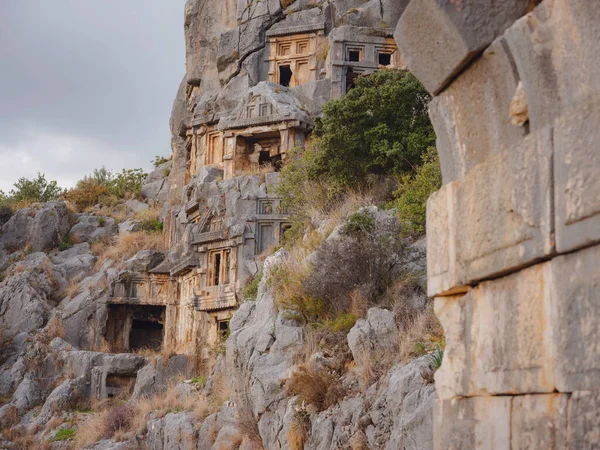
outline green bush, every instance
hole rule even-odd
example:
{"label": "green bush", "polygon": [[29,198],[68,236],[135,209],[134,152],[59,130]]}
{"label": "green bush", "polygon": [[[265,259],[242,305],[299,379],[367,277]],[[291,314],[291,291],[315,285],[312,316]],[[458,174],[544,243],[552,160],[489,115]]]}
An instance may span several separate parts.
{"label": "green bush", "polygon": [[14,185],[15,188],[9,192],[8,198],[3,194],[6,200],[13,203],[28,202],[45,202],[58,200],[62,196],[65,191],[59,187],[57,181],[49,181],[45,179],[45,174],[38,172],[37,178],[30,180],[24,177],[20,178]]}
{"label": "green bush", "polygon": [[201,389],[205,386],[208,380],[209,379],[205,376],[199,376],[191,379],[192,384]]}
{"label": "green bush", "polygon": [[12,209],[9,204],[0,202],[0,227],[6,223],[12,217],[13,213]]}
{"label": "green bush", "polygon": [[244,300],[256,300],[258,293],[258,287],[260,282],[262,278],[262,272],[258,272],[251,280],[247,285],[244,291]]}
{"label": "green bush", "polygon": [[341,332],[348,333],[355,324],[358,318],[355,314],[351,313],[342,313],[333,319],[325,322],[325,326],[335,332]]}
{"label": "green bush", "polygon": [[147,175],[143,170],[138,168],[139,169],[124,169],[119,173],[114,176],[110,183],[109,192],[119,198],[130,198],[139,196],[142,187]]}
{"label": "green bush", "polygon": [[163,224],[160,220],[156,219],[146,219],[141,222],[140,227],[141,231],[144,231],[152,233],[162,233],[163,229]]}
{"label": "green bush", "polygon": [[400,178],[400,186],[394,194],[396,198],[390,205],[396,208],[399,219],[403,226],[403,233],[406,235],[420,235],[425,233],[426,217],[426,203],[429,196],[441,187],[442,179],[438,156],[436,152],[435,148],[431,147],[423,156],[423,160],[422,165],[417,168],[414,174],[409,174],[405,175]]}
{"label": "green bush", "polygon": [[71,439],[76,434],[76,430],[74,429],[65,428],[57,431],[54,436],[50,439],[51,442],[66,441]]}
{"label": "green bush", "polygon": [[153,165],[156,168],[171,160],[171,157],[168,157],[168,158],[158,155],[153,158],[155,159],[150,161]]}
{"label": "green bush", "polygon": [[63,239],[58,245],[59,252],[60,251],[64,251],[69,249],[74,245],[70,234],[67,234]]}
{"label": "green bush", "polygon": [[327,102],[323,109],[323,117],[316,121],[315,136],[320,138],[320,151],[316,153],[308,169],[310,178],[315,179],[322,176],[348,187],[366,184],[368,174],[385,174],[398,175],[410,172],[420,161],[427,148],[435,144],[435,134],[428,115],[427,108],[430,96],[417,79],[407,71],[395,70],[382,70],[368,77],[357,78],[356,85],[344,98]]}
{"label": "green bush", "polygon": [[372,232],[375,227],[375,220],[371,215],[366,212],[356,212],[349,217],[345,227],[346,232],[351,234],[356,233],[368,233]]}

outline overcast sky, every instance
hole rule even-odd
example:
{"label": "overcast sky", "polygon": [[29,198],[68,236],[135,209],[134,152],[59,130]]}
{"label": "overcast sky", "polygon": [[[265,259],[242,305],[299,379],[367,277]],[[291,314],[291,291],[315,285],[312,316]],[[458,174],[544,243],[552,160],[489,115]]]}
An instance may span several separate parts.
{"label": "overcast sky", "polygon": [[45,172],[48,179],[55,179],[64,187],[70,187],[85,174],[103,165],[111,169],[151,167],[150,161],[156,155],[170,156],[169,120],[172,103],[185,70],[185,45],[183,31],[183,13],[185,0],[0,0],[0,189],[8,191],[19,177],[33,178],[38,171]]}

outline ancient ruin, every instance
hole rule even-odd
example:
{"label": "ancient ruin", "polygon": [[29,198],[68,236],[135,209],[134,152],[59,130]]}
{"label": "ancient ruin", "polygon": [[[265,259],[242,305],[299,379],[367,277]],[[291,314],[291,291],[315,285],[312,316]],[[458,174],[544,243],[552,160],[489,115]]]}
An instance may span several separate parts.
{"label": "ancient ruin", "polygon": [[[598,148],[600,109],[600,8],[591,0],[188,0],[185,7],[186,73],[177,92],[171,116],[172,156],[148,175],[138,198],[120,197],[117,206],[95,207],[71,213],[64,201],[37,203],[14,212],[0,230],[0,449],[22,449],[19,439],[30,439],[31,448],[67,448],[73,439],[103,428],[81,448],[178,450],[231,449],[507,449],[598,449],[600,440],[600,153]],[[293,220],[278,196],[279,173],[298,148],[310,148],[324,103],[351,93],[357,77],[392,68],[408,68],[432,95],[429,112],[436,134],[443,184],[427,201],[427,238],[401,239],[396,212],[376,206],[375,200],[329,216],[311,217],[299,249],[279,248]],[[311,309],[304,317],[276,296],[280,288],[295,272],[312,272],[296,284],[351,286],[339,296],[352,302],[314,322]],[[399,281],[370,303],[361,292],[375,277],[361,266],[370,250],[388,266],[384,278]],[[107,254],[94,246],[112,246],[136,233],[148,241]],[[145,230],[137,213],[152,210],[163,233]],[[373,241],[347,231],[356,217],[368,223]],[[363,286],[345,280],[362,272],[368,275]],[[315,295],[310,306],[322,307],[324,296]],[[398,237],[400,248],[381,258]],[[335,264],[348,254],[353,267]],[[432,297],[443,332],[430,308]],[[90,413],[84,406],[110,405]],[[297,384],[313,395],[301,396]],[[421,334],[412,340],[413,325]]]}
{"label": "ancient ruin", "polygon": [[440,399],[434,414],[434,449],[596,448],[598,444],[600,361],[598,350],[600,313],[598,289],[600,282],[600,154],[597,143],[600,103],[598,79],[598,29],[600,10],[592,2],[559,0],[499,2],[492,8],[483,2],[454,3],[430,0],[411,2],[402,15],[394,35],[409,67],[435,97],[430,106],[445,185],[428,200],[428,294],[435,297],[436,312],[445,329],[447,342],[443,365],[436,375],[436,387]]}
{"label": "ancient ruin", "polygon": [[[266,30],[264,47],[259,52],[253,69],[259,76],[251,86],[235,88],[233,92],[216,88],[211,96],[202,92],[204,81],[189,83],[185,91],[186,119],[176,130],[182,141],[182,152],[185,158],[183,206],[170,214],[165,233],[169,246],[174,249],[165,261],[144,271],[123,273],[114,286],[111,299],[107,303],[105,338],[113,351],[131,351],[143,347],[193,355],[201,365],[215,359],[210,350],[221,336],[227,336],[228,322],[243,299],[243,288],[246,282],[261,271],[261,261],[255,257],[280,242],[289,221],[276,196],[277,173],[291,150],[309,145],[314,122],[312,118],[324,101],[342,96],[351,89],[355,78],[381,69],[402,67],[403,63],[392,36],[393,29],[380,23],[358,28],[353,26],[331,27],[331,6],[287,12],[285,18]],[[221,41],[219,53],[225,52],[230,41]],[[220,64],[220,73],[226,73],[232,67]],[[241,26],[232,30],[233,35],[240,32]]]}

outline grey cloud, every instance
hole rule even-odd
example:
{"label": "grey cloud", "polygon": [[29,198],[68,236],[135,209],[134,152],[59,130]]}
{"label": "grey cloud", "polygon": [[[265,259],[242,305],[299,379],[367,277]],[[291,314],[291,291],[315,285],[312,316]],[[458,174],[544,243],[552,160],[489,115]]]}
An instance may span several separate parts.
{"label": "grey cloud", "polygon": [[[28,174],[34,166],[40,166],[50,177],[67,180],[82,175],[85,167],[114,166],[117,161],[129,167],[148,166],[148,161],[156,154],[168,155],[170,142],[168,123],[172,102],[185,68],[183,25],[184,0],[0,0],[0,165],[0,188],[5,188],[20,176]],[[17,163],[8,170],[6,155],[27,153],[33,160],[30,164]],[[81,147],[78,151],[67,147],[75,142]],[[71,154],[71,158],[57,158],[52,155]]]}

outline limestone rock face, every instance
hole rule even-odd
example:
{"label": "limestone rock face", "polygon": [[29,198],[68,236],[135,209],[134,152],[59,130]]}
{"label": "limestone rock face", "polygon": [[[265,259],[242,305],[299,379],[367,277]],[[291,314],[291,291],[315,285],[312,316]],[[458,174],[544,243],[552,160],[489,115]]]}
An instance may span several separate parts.
{"label": "limestone rock face", "polygon": [[372,308],[368,311],[366,319],[359,319],[348,335],[348,343],[355,361],[359,361],[365,355],[375,350],[388,349],[392,350],[398,346],[398,330],[395,323],[394,314],[390,311],[378,308]]}
{"label": "limestone rock face", "polygon": [[116,234],[118,230],[115,219],[108,217],[100,217],[93,214],[83,213],[77,215],[77,222],[71,229],[71,233],[73,237],[80,242],[92,242]]}
{"label": "limestone rock face", "polygon": [[32,253],[13,267],[14,275],[8,277],[6,281],[0,284],[0,328],[10,336],[23,332],[29,332],[42,328],[45,324],[55,304],[54,296],[66,283],[61,273],[54,270],[50,259],[43,253]]}
{"label": "limestone rock face", "polygon": [[0,237],[0,248],[4,249],[13,248],[21,248],[29,245],[32,251],[37,252],[50,249],[56,246],[67,234],[70,228],[68,211],[65,202],[57,202],[55,203],[37,203],[28,208],[21,209],[6,223],[2,227],[2,234]]}

